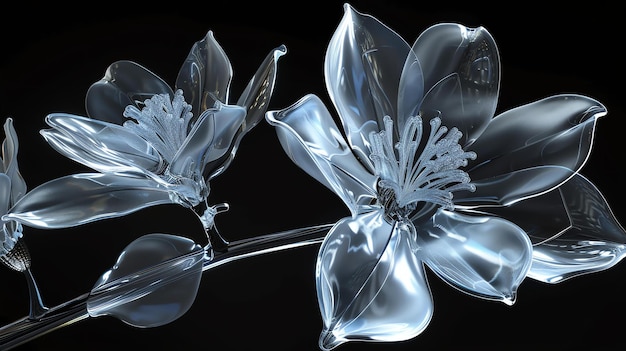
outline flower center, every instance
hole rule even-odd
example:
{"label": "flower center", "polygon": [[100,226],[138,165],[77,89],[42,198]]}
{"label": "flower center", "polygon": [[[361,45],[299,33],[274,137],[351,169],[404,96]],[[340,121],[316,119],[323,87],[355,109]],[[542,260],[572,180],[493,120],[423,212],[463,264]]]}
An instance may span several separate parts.
{"label": "flower center", "polygon": [[123,126],[130,129],[152,145],[168,164],[170,164],[176,153],[183,144],[188,134],[189,123],[192,117],[191,106],[184,101],[182,89],[175,92],[173,99],[170,99],[169,94],[156,94],[151,98],[144,101],[144,107],[140,110],[135,106],[131,105],[127,106],[124,112],[125,117],[135,119],[124,122]]}
{"label": "flower center", "polygon": [[409,118],[394,145],[393,121],[389,116],[385,116],[384,121],[385,128],[379,132],[371,132],[370,137],[372,151],[369,158],[373,161],[376,174],[379,178],[378,200],[392,218],[407,218],[416,208],[419,202],[433,203],[447,209],[453,210],[453,192],[463,190],[474,191],[475,187],[470,181],[469,175],[458,167],[466,166],[469,159],[476,159],[476,153],[464,151],[458,142],[463,134],[456,128],[448,129],[441,125],[441,119],[437,117],[430,120],[430,133],[420,149],[424,132],[421,118],[417,116]]}

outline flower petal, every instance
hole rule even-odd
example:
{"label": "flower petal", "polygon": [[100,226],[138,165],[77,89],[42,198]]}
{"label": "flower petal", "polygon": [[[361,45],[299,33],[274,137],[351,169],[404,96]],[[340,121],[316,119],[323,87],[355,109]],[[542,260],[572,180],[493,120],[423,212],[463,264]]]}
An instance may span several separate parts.
{"label": "flower petal", "polygon": [[128,129],[118,125],[84,117],[61,113],[46,115],[46,122],[53,128],[39,131],[45,139],[55,150],[67,157],[101,172],[115,172],[135,174],[146,174],[159,168],[162,161],[158,152],[147,142]]}
{"label": "flower petal", "polygon": [[[489,196],[491,204],[504,205],[548,191],[564,182],[582,167],[587,159],[591,150],[597,118],[606,115],[606,108],[596,100],[581,95],[556,95],[505,112],[494,118],[485,131],[469,149],[477,153],[477,158],[468,165],[467,171],[476,187],[475,193],[466,192],[455,196],[455,203],[482,205]],[[524,181],[524,191],[520,192],[519,180],[533,179],[533,182]],[[523,171],[523,176],[515,176],[518,171]],[[517,181],[509,181],[512,176]]]}
{"label": "flower petal", "polygon": [[121,60],[110,65],[107,69],[104,77],[99,81],[91,85],[86,94],[86,110],[89,117],[103,121],[121,125],[127,120],[123,115],[124,109],[129,105],[140,107],[138,103],[140,103],[156,94],[168,94],[172,99],[174,95],[171,87],[155,74],[137,63],[130,61]]}
{"label": "flower petal", "polygon": [[150,206],[171,203],[168,191],[150,179],[116,175],[110,174],[88,173],[86,174],[76,174],[55,179],[47,182],[31,190],[15,204],[3,218],[3,220],[14,220],[28,226],[45,229],[63,228],[75,226],[98,220],[123,216]]}
{"label": "flower petal", "polygon": [[198,118],[201,113],[210,108],[214,107],[215,102],[228,103],[229,90],[233,74],[231,63],[222,48],[215,39],[212,31],[209,31],[203,39],[195,43],[191,49],[177,76],[176,85],[176,89],[182,89],[186,100],[192,107],[192,111],[194,118]]}
{"label": "flower petal", "polygon": [[[205,111],[193,126],[187,137],[174,157],[169,167],[170,173],[194,179],[193,174],[186,174],[189,167],[197,167],[198,175],[202,175],[202,171],[206,165],[220,158],[230,149],[234,137],[244,120],[246,113],[243,107],[217,103],[216,107]],[[208,167],[206,171],[221,172],[221,169],[215,169],[217,165]]]}
{"label": "flower petal", "polygon": [[373,169],[367,156],[369,152],[368,139],[370,131],[378,131],[384,128],[383,117],[387,115],[397,117],[398,90],[405,61],[411,47],[396,33],[373,17],[359,13],[349,5],[344,4],[344,15],[327,48],[324,67],[327,89],[342,121],[348,140],[356,155],[361,158],[369,169]]}
{"label": "flower petal", "polygon": [[331,190],[341,198],[353,214],[357,214],[359,205],[368,205],[376,196],[376,177],[367,171],[351,151],[329,112],[321,100],[316,95],[307,95],[291,106],[281,111],[268,111],[266,117],[268,122],[275,127],[280,141],[287,155],[302,169]]}
{"label": "flower petal", "polygon": [[519,201],[507,206],[481,207],[480,211],[472,210],[472,212],[481,214],[487,216],[497,216],[517,225],[524,230],[533,244],[535,245],[555,237],[561,234],[572,226],[569,212],[564,203],[560,188],[556,188],[544,194]]}
{"label": "flower petal", "polygon": [[4,173],[9,177],[11,190],[10,195],[7,199],[9,204],[13,204],[27,192],[27,187],[18,167],[17,155],[19,147],[17,134],[13,126],[13,121],[11,118],[7,118],[4,125],[5,139],[2,144],[2,162],[4,166]]}
{"label": "flower petal", "polygon": [[343,218],[329,232],[321,246],[316,267],[316,279],[318,299],[324,323],[324,329],[320,337],[320,347],[324,350],[330,350],[350,340],[369,341],[398,341],[410,339],[421,333],[430,322],[433,312],[433,302],[422,264],[418,261],[412,250],[410,234],[403,226],[388,223],[384,218],[384,213],[381,209],[350,218]]}
{"label": "flower petal", "polygon": [[434,216],[431,224],[418,227],[418,244],[422,248],[420,257],[428,267],[451,286],[476,297],[503,302],[510,305],[515,302],[517,289],[525,277],[531,263],[532,253],[532,245],[523,230],[514,224],[500,218],[492,217],[469,216],[440,209]]}
{"label": "flower petal", "polygon": [[622,260],[626,251],[626,233],[614,216],[609,206],[600,192],[591,182],[578,173],[559,188],[572,221],[572,226],[562,234],[552,239],[535,246],[533,250],[533,262],[527,277],[549,283],[557,283],[573,277],[607,269],[615,265]]}
{"label": "flower petal", "polygon": [[465,146],[477,138],[493,117],[496,109],[500,85],[500,59],[496,44],[490,33],[484,27],[472,28],[452,23],[442,23],[430,27],[423,32],[414,43],[413,50],[417,56],[424,74],[424,88],[427,92],[422,107],[425,116],[433,115],[433,111],[439,112],[443,124],[449,128],[456,127],[464,134],[458,144]]}
{"label": "flower petal", "polygon": [[[268,54],[266,58],[259,68],[238,100],[236,105],[244,107],[247,111],[244,122],[241,125],[230,147],[230,151],[226,153],[219,159],[212,162],[215,165],[221,165],[217,171],[212,171],[210,178],[213,178],[225,170],[230,164],[235,155],[239,145],[244,135],[260,122],[263,118],[268,107],[269,101],[273,92],[275,82],[277,67],[277,60],[287,52],[285,46],[280,46]],[[208,165],[207,169],[213,169],[215,166]]]}

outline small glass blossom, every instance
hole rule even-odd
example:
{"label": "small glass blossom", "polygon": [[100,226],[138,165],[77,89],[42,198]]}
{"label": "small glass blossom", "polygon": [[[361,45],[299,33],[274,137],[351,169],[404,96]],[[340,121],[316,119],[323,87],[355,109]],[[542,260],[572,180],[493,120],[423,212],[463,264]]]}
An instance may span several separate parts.
{"label": "small glass blossom", "polygon": [[[17,135],[13,126],[13,122],[12,118],[7,118],[4,124],[5,139],[2,144],[2,157],[0,161],[0,214],[5,215],[14,204],[18,200],[25,194],[27,189],[26,184],[19,171],[17,160],[18,144]],[[0,229],[0,261],[19,271],[24,271],[30,263],[20,262],[23,260],[12,260],[10,253],[21,238],[23,229],[20,223],[13,220],[1,220],[2,226]]]}
{"label": "small glass blossom", "polygon": [[120,216],[157,204],[175,203],[195,210],[207,230],[213,227],[213,219],[216,213],[227,208],[226,203],[208,207],[209,181],[227,168],[235,154],[242,137],[262,120],[273,92],[277,60],[287,51],[283,45],[270,52],[234,105],[229,100],[230,85],[233,73],[230,62],[210,30],[205,37],[193,46],[178,75],[174,89],[153,73],[139,64],[129,61],[118,61],[109,66],[104,77],[89,88],[86,98],[87,117],[58,113],[47,115],[45,120],[51,128],[40,131],[46,141],[60,153],[99,172],[95,173],[76,174],[55,179],[36,188],[18,203],[6,217],[35,227],[48,228],[69,227],[105,218]]}
{"label": "small glass blossom", "polygon": [[440,23],[425,30],[411,46],[395,32],[371,16],[361,14],[346,3],[344,15],[326,50],[324,71],[327,89],[341,122],[340,127],[320,98],[309,94],[287,108],[266,113],[267,121],[274,126],[285,150],[294,163],[338,195],[349,208],[351,216],[338,220],[324,239],[317,257],[316,272],[317,296],[324,324],[319,344],[325,351],[349,341],[397,341],[411,339],[424,331],[433,316],[433,300],[426,277],[425,266],[454,288],[479,298],[514,304],[519,286],[526,276],[546,282],[557,282],[580,274],[606,269],[623,258],[626,233],[616,221],[598,190],[578,172],[590,153],[597,118],[607,114],[604,106],[590,97],[572,94],[555,95],[495,115],[500,83],[500,58],[494,39],[484,27],[470,28],[454,23]]}
{"label": "small glass blossom", "polygon": [[[47,310],[42,301],[39,290],[31,270],[31,256],[23,238],[23,225],[17,221],[2,219],[0,231],[0,262],[14,271],[24,273],[30,294],[30,318],[38,318]],[[17,158],[19,146],[17,134],[14,128],[12,118],[7,118],[4,124],[5,138],[2,143],[2,156],[0,160],[0,214],[4,215],[20,199],[27,193],[26,183],[19,170]]]}

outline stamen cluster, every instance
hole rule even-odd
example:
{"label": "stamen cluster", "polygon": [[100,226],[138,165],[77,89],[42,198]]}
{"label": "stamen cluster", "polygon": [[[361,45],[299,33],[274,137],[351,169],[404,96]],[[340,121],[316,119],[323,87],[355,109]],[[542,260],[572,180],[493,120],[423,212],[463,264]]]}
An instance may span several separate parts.
{"label": "stamen cluster", "polygon": [[453,209],[453,192],[463,190],[474,191],[475,187],[470,181],[469,174],[458,168],[468,165],[468,159],[475,159],[477,155],[473,152],[465,152],[458,142],[463,134],[456,128],[448,129],[441,125],[441,119],[437,117],[430,120],[430,134],[424,145],[420,146],[424,132],[421,118],[417,116],[409,118],[403,128],[399,133],[398,141],[394,143],[393,120],[388,116],[384,116],[384,129],[370,134],[371,150],[370,158],[373,162],[376,174],[380,179],[378,184],[381,189],[392,189],[398,207],[388,206],[389,193],[378,190],[387,201],[386,209],[393,209],[395,215],[403,215],[414,208],[418,202],[429,202],[447,209]]}

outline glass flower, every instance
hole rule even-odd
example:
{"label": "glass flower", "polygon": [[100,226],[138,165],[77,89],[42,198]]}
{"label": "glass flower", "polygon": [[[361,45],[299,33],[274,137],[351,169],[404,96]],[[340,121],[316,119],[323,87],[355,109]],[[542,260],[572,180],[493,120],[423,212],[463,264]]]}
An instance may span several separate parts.
{"label": "glass flower", "polygon": [[75,174],[50,181],[34,189],[16,205],[6,217],[35,227],[48,228],[69,227],[101,219],[124,215],[149,206],[168,203],[175,203],[195,210],[206,229],[212,228],[214,215],[221,210],[227,208],[226,204],[210,206],[206,203],[210,191],[209,181],[227,168],[234,156],[242,137],[263,119],[274,88],[277,59],[287,52],[283,44],[271,51],[234,104],[229,101],[230,83],[234,73],[229,60],[210,30],[203,39],[194,44],[179,72],[173,89],[159,77],[139,64],[129,61],[118,61],[109,66],[104,77],[89,88],[86,98],[87,117],[61,113],[49,114],[45,120],[51,128],[40,131],[44,138],[58,152],[99,172]]}
{"label": "glass flower", "polygon": [[[25,194],[27,189],[26,184],[19,170],[17,161],[18,141],[12,118],[7,118],[4,124],[5,139],[2,143],[2,157],[0,161],[0,214],[5,215],[14,204],[18,200]],[[0,229],[0,261],[12,268],[19,271],[23,271],[27,269],[30,263],[30,260],[21,260],[13,258],[9,253],[13,250],[23,236],[23,229],[21,224],[13,220],[1,220],[2,226]]]}
{"label": "glass flower", "polygon": [[514,304],[519,286],[526,277],[554,283],[573,276],[610,267],[623,257],[625,234],[596,188],[578,172],[590,153],[596,120],[607,113],[605,107],[595,99],[575,94],[554,95],[495,115],[500,83],[500,60],[496,43],[485,27],[470,28],[454,23],[441,23],[426,29],[411,46],[395,32],[370,15],[362,14],[346,3],[344,15],[327,48],[324,67],[326,87],[341,126],[317,95],[307,95],[283,110],[267,112],[266,118],[275,128],[283,148],[293,162],[340,197],[352,215],[337,221],[327,234],[319,250],[316,267],[316,288],[323,324],[319,345],[327,351],[349,341],[397,341],[410,339],[425,331],[433,315],[433,302],[426,275],[426,267],[451,286],[477,298]]}

